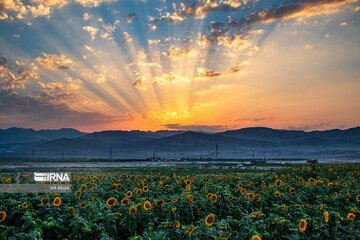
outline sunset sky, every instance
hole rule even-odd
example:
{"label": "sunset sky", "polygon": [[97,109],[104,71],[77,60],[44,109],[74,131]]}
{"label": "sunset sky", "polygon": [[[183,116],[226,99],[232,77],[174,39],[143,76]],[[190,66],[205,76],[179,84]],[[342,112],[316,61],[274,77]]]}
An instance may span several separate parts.
{"label": "sunset sky", "polygon": [[304,0],[300,1],[266,0],[195,0],[191,1],[123,0],[0,0],[0,129],[14,126],[41,129],[70,127],[85,131],[96,131],[110,129],[132,130],[187,129],[193,130],[216,131],[254,126],[265,126],[274,128],[311,130],[338,128],[347,128],[360,125],[360,2],[356,0]]}

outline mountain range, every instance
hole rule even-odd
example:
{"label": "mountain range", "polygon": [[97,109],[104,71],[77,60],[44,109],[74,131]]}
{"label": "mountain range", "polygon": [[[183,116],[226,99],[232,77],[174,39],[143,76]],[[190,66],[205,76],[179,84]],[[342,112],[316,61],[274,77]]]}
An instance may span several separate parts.
{"label": "mountain range", "polygon": [[107,158],[111,157],[116,158],[145,158],[155,156],[167,158],[200,157],[212,158],[216,157],[231,158],[264,157],[270,158],[321,157],[355,157],[360,156],[360,127],[343,130],[337,129],[322,131],[313,131],[309,132],[297,130],[282,130],[263,127],[252,127],[215,133],[204,132],[163,130],[154,132],[150,131],[105,131],[89,133],[81,132],[75,129],[67,128],[55,130],[40,130],[17,128],[0,129],[0,157],[22,157],[55,158],[63,157],[72,158]]}

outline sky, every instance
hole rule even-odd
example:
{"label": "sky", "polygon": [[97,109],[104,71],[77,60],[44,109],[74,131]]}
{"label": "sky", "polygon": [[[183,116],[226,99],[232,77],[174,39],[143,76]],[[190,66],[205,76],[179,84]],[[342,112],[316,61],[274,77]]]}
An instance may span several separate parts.
{"label": "sky", "polygon": [[307,131],[360,126],[360,4],[358,0],[200,0],[183,1],[131,0],[0,0],[0,128],[21,127],[41,129],[75,128],[83,131],[120,130],[197,130],[214,132],[247,127],[263,126],[281,129],[301,129]]}

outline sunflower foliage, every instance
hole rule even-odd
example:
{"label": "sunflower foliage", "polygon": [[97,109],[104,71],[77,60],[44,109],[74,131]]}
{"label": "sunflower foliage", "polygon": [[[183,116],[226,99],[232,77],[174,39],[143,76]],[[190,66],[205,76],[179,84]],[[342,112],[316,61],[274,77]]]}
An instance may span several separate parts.
{"label": "sunflower foliage", "polygon": [[[263,171],[166,168],[134,169],[95,172],[87,171],[73,173],[72,193],[26,194],[0,194],[0,239],[24,240],[41,239],[57,240],[70,239],[97,239],[101,240],[122,239],[214,239],[219,240],[230,239],[359,239],[360,235],[360,165],[337,165],[310,166],[300,165],[269,172]],[[11,184],[15,176],[10,173],[0,175],[0,183]],[[32,183],[28,173],[23,173],[22,183]]]}

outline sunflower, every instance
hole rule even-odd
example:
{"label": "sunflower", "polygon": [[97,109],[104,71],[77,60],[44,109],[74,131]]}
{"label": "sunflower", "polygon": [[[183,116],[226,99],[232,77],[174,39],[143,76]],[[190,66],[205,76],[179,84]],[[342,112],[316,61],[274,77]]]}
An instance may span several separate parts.
{"label": "sunflower", "polygon": [[135,215],[137,211],[137,207],[135,206],[130,206],[129,210],[129,214],[131,215]]}
{"label": "sunflower", "polygon": [[259,194],[255,194],[254,199],[252,199],[256,202],[258,202],[262,199],[261,198]]}
{"label": "sunflower", "polygon": [[301,232],[305,232],[307,228],[307,221],[305,219],[301,219],[299,224],[298,227]]}
{"label": "sunflower", "polygon": [[106,200],[106,205],[110,207],[111,206],[115,206],[117,202],[117,201],[118,200],[113,197],[110,198]]}
{"label": "sunflower", "polygon": [[94,180],[90,180],[90,184],[94,184],[96,182]]}
{"label": "sunflower", "polygon": [[12,182],[12,178],[10,177],[11,178],[6,178],[5,181],[6,184],[10,184]]}
{"label": "sunflower", "polygon": [[193,233],[194,229],[194,225],[191,225],[184,230],[185,234],[190,235]]}
{"label": "sunflower", "polygon": [[120,185],[120,184],[115,183],[113,184],[112,184],[111,188],[112,190],[116,190],[119,189]]}
{"label": "sunflower", "polygon": [[274,193],[275,197],[280,197],[282,194],[278,191],[277,191]]}
{"label": "sunflower", "polygon": [[356,201],[359,202],[360,202],[360,196],[359,194],[356,198]]}
{"label": "sunflower", "polygon": [[152,205],[150,201],[145,201],[143,207],[145,211],[147,211],[151,209],[152,207]]}
{"label": "sunflower", "polygon": [[191,186],[190,185],[186,185],[186,190],[189,191],[191,190]]}
{"label": "sunflower", "polygon": [[356,215],[355,214],[350,212],[350,213],[347,214],[347,218],[348,220],[353,221],[355,219]]}
{"label": "sunflower", "polygon": [[325,211],[323,215],[324,217],[324,222],[327,223],[329,222],[329,213],[327,210],[326,213]]}
{"label": "sunflower", "polygon": [[247,199],[254,199],[254,194],[252,193],[247,193],[246,196]]}
{"label": "sunflower", "polygon": [[185,183],[186,185],[190,185],[191,184],[191,180],[187,179],[189,180],[185,180]]}
{"label": "sunflower", "polygon": [[142,194],[143,190],[141,189],[136,189],[135,193],[136,191],[136,194],[140,194],[138,195]]}
{"label": "sunflower", "polygon": [[92,187],[91,190],[94,191],[98,188],[95,187]]}
{"label": "sunflower", "polygon": [[48,203],[49,203],[49,198],[46,197],[41,199],[41,204],[44,205]]}
{"label": "sunflower", "polygon": [[53,204],[56,208],[57,207],[61,205],[62,201],[60,197],[56,197],[55,199],[54,197]]}
{"label": "sunflower", "polygon": [[278,188],[279,187],[282,185],[282,181],[279,179],[278,178],[275,182],[275,184]]}
{"label": "sunflower", "polygon": [[156,204],[160,206],[164,204],[164,199],[159,199],[155,201]]}
{"label": "sunflower", "polygon": [[249,186],[251,187],[254,186],[254,182],[249,182]]}
{"label": "sunflower", "polygon": [[176,221],[175,226],[177,229],[180,228],[181,224],[179,221]]}
{"label": "sunflower", "polygon": [[245,188],[241,188],[240,191],[242,194],[246,194],[247,190]]}
{"label": "sunflower", "polygon": [[1,211],[0,214],[0,222],[3,222],[6,218],[7,215],[5,211]]}
{"label": "sunflower", "polygon": [[217,194],[211,194],[210,199],[210,200],[212,203],[216,203],[218,198]]}
{"label": "sunflower", "polygon": [[86,208],[86,203],[85,202],[81,202],[80,204],[80,208]]}
{"label": "sunflower", "polygon": [[21,205],[23,209],[27,209],[29,207],[28,203],[24,202],[25,203],[21,203],[23,204]]}
{"label": "sunflower", "polygon": [[69,209],[68,207],[68,212],[67,212],[69,217],[75,217],[76,213],[76,212],[75,208],[71,207]]}
{"label": "sunflower", "polygon": [[212,226],[215,220],[215,214],[210,213],[212,214],[207,215],[204,220],[205,225],[208,226]]}
{"label": "sunflower", "polygon": [[252,236],[251,240],[262,240],[261,236],[257,235],[253,235],[255,236]]}
{"label": "sunflower", "polygon": [[129,199],[128,198],[124,198],[123,200],[122,198],[121,205],[126,206],[129,204]]}
{"label": "sunflower", "polygon": [[212,194],[213,193],[208,193],[207,196],[207,198],[210,198]]}
{"label": "sunflower", "polygon": [[84,191],[87,189],[87,185],[86,184],[82,184],[81,186],[81,190]]}
{"label": "sunflower", "polygon": [[296,193],[296,189],[292,187],[289,189],[289,193],[291,194],[295,194]]}
{"label": "sunflower", "polygon": [[79,198],[81,197],[82,193],[81,191],[77,191],[76,193],[76,197]]}
{"label": "sunflower", "polygon": [[127,199],[128,198],[132,197],[132,195],[133,195],[131,191],[128,191],[126,194]]}
{"label": "sunflower", "polygon": [[149,190],[148,186],[144,186],[143,189],[144,192],[148,192]]}
{"label": "sunflower", "polygon": [[179,200],[179,198],[172,198],[171,202],[172,200],[172,203],[177,203]]}

